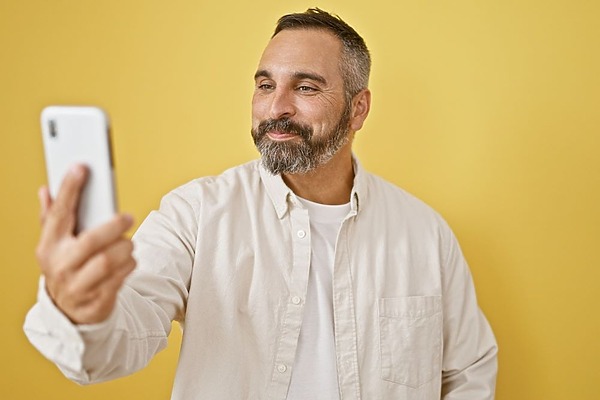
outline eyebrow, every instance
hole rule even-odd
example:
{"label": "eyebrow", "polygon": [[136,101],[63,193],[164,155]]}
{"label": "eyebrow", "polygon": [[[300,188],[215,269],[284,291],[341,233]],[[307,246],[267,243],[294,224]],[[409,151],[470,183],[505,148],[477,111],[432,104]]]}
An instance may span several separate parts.
{"label": "eyebrow", "polygon": [[[327,80],[322,76],[318,74],[307,72],[293,72],[293,77],[298,80],[307,79],[315,81],[325,85],[327,84]],[[255,73],[254,78],[255,80],[260,77],[264,77],[270,79],[272,78],[272,74],[268,71],[263,69],[264,70],[259,70]]]}
{"label": "eyebrow", "polygon": [[260,77],[271,78],[271,74],[266,70],[259,70],[255,73],[254,78],[255,80]]}

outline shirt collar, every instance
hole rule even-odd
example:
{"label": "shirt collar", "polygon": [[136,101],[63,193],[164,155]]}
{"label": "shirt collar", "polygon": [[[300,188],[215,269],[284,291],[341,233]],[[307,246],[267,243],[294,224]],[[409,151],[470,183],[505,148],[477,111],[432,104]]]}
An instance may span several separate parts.
{"label": "shirt collar", "polygon": [[287,211],[288,207],[288,203],[287,200],[292,192],[284,182],[280,174],[274,175],[265,169],[260,159],[258,162],[260,176],[268,195],[270,198],[274,206],[279,219],[283,217]]}
{"label": "shirt collar", "polygon": [[[288,210],[290,205],[296,199],[294,194],[285,183],[280,175],[273,175],[265,169],[259,160],[259,171],[261,179],[280,219],[283,217]],[[355,176],[353,186],[351,193],[350,202],[351,208],[350,215],[355,215],[359,212],[361,202],[365,201],[367,193],[366,188],[366,183],[367,175],[354,153],[352,157]]]}

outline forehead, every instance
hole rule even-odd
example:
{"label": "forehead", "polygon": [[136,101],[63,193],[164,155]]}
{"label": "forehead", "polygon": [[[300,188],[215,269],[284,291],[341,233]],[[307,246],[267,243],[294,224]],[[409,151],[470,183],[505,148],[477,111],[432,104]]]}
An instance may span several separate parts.
{"label": "forehead", "polygon": [[340,62],[342,47],[340,40],[331,33],[324,30],[310,29],[288,29],[280,32],[271,39],[264,51],[259,64],[259,70],[266,70],[272,73],[314,72],[322,75],[329,79],[341,78],[340,67]]}

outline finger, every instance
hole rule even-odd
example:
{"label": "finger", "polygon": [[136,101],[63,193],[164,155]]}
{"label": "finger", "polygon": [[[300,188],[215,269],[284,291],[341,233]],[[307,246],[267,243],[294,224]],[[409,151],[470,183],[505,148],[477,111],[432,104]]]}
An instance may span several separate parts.
{"label": "finger", "polygon": [[87,292],[85,301],[81,301],[73,307],[74,311],[70,318],[77,323],[96,323],[104,321],[110,314],[114,308],[119,291],[122,286],[125,279],[135,267],[135,262],[132,258],[121,267],[117,269],[113,275],[108,279],[104,281],[94,289]]}
{"label": "finger", "polygon": [[133,225],[133,218],[126,214],[121,214],[114,217],[109,221],[95,228],[83,232],[78,236],[55,242],[41,240],[36,249],[36,253],[39,263],[46,278],[47,284],[53,295],[57,295],[61,286],[67,285],[69,281],[73,279],[73,275],[98,253],[105,250],[118,241],[123,240],[122,235]]}
{"label": "finger", "polygon": [[132,257],[124,262],[119,268],[115,270],[115,273],[112,278],[104,283],[107,287],[112,288],[115,292],[119,290],[123,286],[124,282],[129,275],[134,271],[137,265],[136,260]]}
{"label": "finger", "polygon": [[133,218],[127,214],[120,214],[115,216],[107,222],[95,228],[84,231],[75,239],[75,244],[70,255],[69,263],[77,268],[83,265],[85,261],[89,259],[96,253],[102,250],[117,241],[121,239],[122,235],[133,225]]}
{"label": "finger", "polygon": [[52,200],[47,186],[42,186],[38,191],[38,197],[40,205],[40,221],[43,226],[47,214],[50,207],[52,203]]}
{"label": "finger", "polygon": [[69,169],[62,182],[58,193],[47,213],[42,238],[46,240],[56,240],[60,237],[66,234],[71,235],[76,225],[76,217],[79,199],[87,177],[87,168],[79,164],[77,164]]}
{"label": "finger", "polygon": [[121,269],[125,269],[129,270],[131,262],[135,267],[135,262],[132,256],[133,246],[130,240],[123,239],[108,247],[105,251],[95,256],[80,269],[74,276],[71,284],[79,289],[83,293],[89,292],[106,281],[111,279],[114,275],[119,273]]}
{"label": "finger", "polygon": [[60,264],[61,268],[55,268],[65,274],[70,274],[82,268],[86,263],[100,252],[122,239],[122,235],[133,225],[133,219],[130,215],[124,214],[119,214],[107,222],[95,228],[82,232],[79,236],[72,238],[72,242],[68,243],[68,249],[63,249],[59,255],[60,260],[56,260],[55,266]]}
{"label": "finger", "polygon": [[76,312],[74,317],[71,317],[72,321],[77,324],[91,324],[100,323],[106,320],[110,315],[115,306],[117,297],[117,292],[110,292],[105,290],[103,291],[99,291],[93,300],[79,307]]}

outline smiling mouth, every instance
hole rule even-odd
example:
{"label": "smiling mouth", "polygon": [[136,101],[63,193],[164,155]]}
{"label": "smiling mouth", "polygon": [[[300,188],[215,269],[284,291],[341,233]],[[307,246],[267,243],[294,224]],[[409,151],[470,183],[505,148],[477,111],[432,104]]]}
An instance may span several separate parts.
{"label": "smiling mouth", "polygon": [[272,130],[274,131],[269,131],[268,130],[267,135],[271,140],[278,141],[284,141],[291,140],[291,139],[299,137],[299,135],[287,132],[278,131],[276,130]]}

